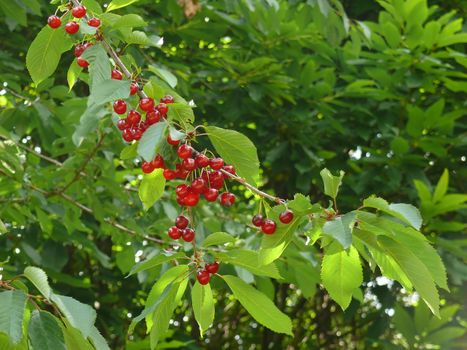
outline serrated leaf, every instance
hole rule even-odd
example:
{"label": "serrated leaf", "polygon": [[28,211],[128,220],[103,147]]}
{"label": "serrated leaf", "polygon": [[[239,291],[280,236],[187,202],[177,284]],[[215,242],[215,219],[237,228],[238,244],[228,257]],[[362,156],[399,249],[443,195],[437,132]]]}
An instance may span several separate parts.
{"label": "serrated leaf", "polygon": [[74,328],[65,320],[64,321],[65,326],[62,325],[62,329],[64,337],[67,350],[94,350],[94,348],[88,340],[84,338],[80,331],[78,329]]}
{"label": "serrated leaf", "polygon": [[168,70],[159,66],[151,65],[147,68],[154,73],[164,81],[172,88],[174,88],[177,84],[178,80],[176,76]]}
{"label": "serrated leaf", "polygon": [[282,278],[275,264],[272,263],[261,265],[258,264],[259,258],[259,253],[255,251],[251,250],[243,249],[234,249],[236,250],[231,250],[226,253],[214,253],[218,259],[222,262],[232,264],[246,269],[252,273],[259,276],[266,276],[271,277],[277,279]]}
{"label": "serrated leaf", "polygon": [[422,223],[422,219],[418,209],[413,206],[409,204],[401,203],[394,203],[388,204],[387,200],[374,196],[366,198],[363,202],[364,207],[369,207],[374,208],[380,210],[397,218],[419,230]]}
{"label": "serrated leaf", "polygon": [[275,332],[292,335],[292,323],[289,317],[277,308],[271,300],[266,296],[253,287],[249,285],[239,278],[234,276],[226,275],[222,277],[232,291],[235,297],[257,322]]}
{"label": "serrated leaf", "polygon": [[166,262],[174,260],[179,258],[186,257],[185,253],[179,252],[174,254],[168,255],[160,254],[153,257],[147,260],[141,262],[135,265],[131,270],[128,276],[130,276],[142,271],[144,271],[148,269],[153,268]]}
{"label": "serrated leaf", "polygon": [[61,350],[67,350],[62,330],[60,327],[59,322],[53,315],[47,312],[43,311],[34,310],[31,317],[28,328],[28,333],[31,344],[34,349]]}
{"label": "serrated leaf", "polygon": [[244,135],[236,131],[212,126],[209,126],[205,128],[210,140],[218,154],[223,158],[226,163],[234,165],[238,175],[246,179],[247,182],[254,184],[259,176],[259,162],[256,148],[252,142]]}
{"label": "serrated leaf", "polygon": [[167,116],[168,120],[180,124],[183,130],[188,131],[194,130],[192,124],[194,122],[195,118],[192,108],[185,103],[177,102],[176,103],[170,104]]}
{"label": "serrated leaf", "polygon": [[165,121],[161,121],[157,123],[150,126],[145,132],[141,138],[138,145],[137,152],[144,160],[148,161],[152,161],[155,157],[156,153],[158,153],[162,143],[166,141],[165,138],[165,132],[167,127],[167,123]]}
{"label": "serrated leaf", "polygon": [[137,151],[138,143],[134,143],[125,147],[124,147],[120,153],[120,159],[124,160],[136,158],[138,154]]}
{"label": "serrated leaf", "polygon": [[331,221],[327,221],[322,228],[322,232],[332,237],[338,241],[342,246],[345,249],[349,248],[352,243],[352,230],[354,226],[355,222],[355,213],[351,212],[336,218]]}
{"label": "serrated leaf", "polygon": [[110,350],[110,348],[106,340],[95,326],[93,326],[89,337],[91,340],[96,350]]}
{"label": "serrated leaf", "polygon": [[[109,59],[105,50],[101,44],[98,43],[90,47],[85,50],[81,57],[89,62],[88,70],[90,78],[90,87],[91,95],[98,93],[97,88],[103,80],[104,81],[109,80],[111,76],[111,68]],[[88,101],[88,106],[92,106],[91,105]]]}
{"label": "serrated leaf", "polygon": [[203,247],[206,247],[216,245],[222,245],[227,243],[231,243],[235,242],[235,238],[229,234],[224,232],[215,232],[205,238],[202,244]]}
{"label": "serrated leaf", "polygon": [[192,292],[192,302],[193,312],[196,320],[199,326],[200,334],[202,338],[204,333],[210,326],[213,323],[215,311],[213,297],[210,285],[202,285],[197,282],[193,285]]}
{"label": "serrated leaf", "polygon": [[46,273],[42,269],[35,267],[29,266],[25,268],[24,273],[25,277],[29,279],[39,291],[45,298],[50,299],[51,295],[52,295],[52,291],[48,283],[48,279]]}
{"label": "serrated leaf", "polygon": [[11,291],[5,291],[0,293],[0,332],[7,334],[13,344],[18,344],[23,336],[23,331],[22,326],[27,299],[26,294],[20,290],[13,290]]}
{"label": "serrated leaf", "polygon": [[166,181],[163,175],[163,169],[155,169],[152,173],[144,174],[143,179],[141,183],[138,191],[139,197],[143,205],[144,210],[148,211],[147,210],[153,206],[156,201],[160,198],[164,192]]}
{"label": "serrated leaf", "polygon": [[112,0],[108,6],[106,12],[109,12],[120,8],[125,7],[138,1],[140,0]]}
{"label": "serrated leaf", "polygon": [[121,17],[114,23],[113,22],[112,28],[115,29],[127,27],[137,27],[146,26],[147,22],[140,16],[135,14],[128,14]]}
{"label": "serrated leaf", "polygon": [[91,131],[95,130],[98,124],[99,120],[103,118],[108,112],[100,105],[93,105],[88,107],[80,118],[80,124],[76,128],[72,136],[72,140],[75,145],[79,146],[82,142],[89,134]]}
{"label": "serrated leaf", "polygon": [[130,95],[130,86],[131,82],[128,80],[123,80],[107,79],[99,82],[94,86],[88,100],[88,106],[95,105],[100,105],[120,99],[127,99]]}
{"label": "serrated leaf", "polygon": [[325,194],[329,196],[335,200],[337,196],[339,188],[342,182],[343,176],[346,174],[342,171],[340,171],[339,176],[334,176],[329,170],[325,168],[325,169],[321,170],[320,174],[322,178],[324,185],[324,190]]}

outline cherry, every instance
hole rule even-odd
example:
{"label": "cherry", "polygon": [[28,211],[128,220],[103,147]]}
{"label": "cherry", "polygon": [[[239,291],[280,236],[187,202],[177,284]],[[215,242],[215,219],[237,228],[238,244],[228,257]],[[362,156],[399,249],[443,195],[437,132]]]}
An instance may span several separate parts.
{"label": "cherry", "polygon": [[176,164],[176,173],[178,178],[182,179],[186,179],[189,173],[189,171],[185,170],[182,166],[181,164]]}
{"label": "cherry", "polygon": [[92,43],[88,42],[84,42],[86,43],[77,44],[75,47],[74,51],[74,55],[77,57],[81,56],[85,50],[91,46],[92,46]]}
{"label": "cherry", "polygon": [[221,158],[214,158],[210,160],[210,167],[214,170],[219,170],[223,167],[224,163],[224,160]]}
{"label": "cherry", "polygon": [[214,188],[210,188],[205,191],[204,194],[205,199],[209,202],[215,202],[218,197],[218,190]]}
{"label": "cherry", "polygon": [[96,27],[95,28],[99,27],[101,23],[100,19],[93,17],[88,20],[88,25],[92,27]]}
{"label": "cherry", "polygon": [[122,72],[121,72],[117,69],[113,69],[111,73],[111,75],[112,79],[117,80],[121,80],[123,79],[123,75]]}
{"label": "cherry", "polygon": [[203,270],[203,271],[198,272],[197,277],[198,282],[202,285],[206,285],[208,284],[210,280],[210,276],[209,272]]}
{"label": "cherry", "polygon": [[77,18],[81,18],[85,16],[86,14],[86,8],[84,6],[80,5],[78,6],[77,6],[72,9],[72,13],[73,17]]}
{"label": "cherry", "polygon": [[161,116],[158,110],[153,110],[146,113],[146,122],[150,125],[152,125],[160,121],[161,120]]}
{"label": "cherry", "polygon": [[184,229],[188,226],[189,222],[188,218],[182,215],[181,215],[177,217],[175,221],[175,226],[180,229]]}
{"label": "cherry", "polygon": [[191,171],[195,169],[196,168],[196,164],[194,159],[192,158],[186,158],[188,159],[183,159],[182,164],[183,168],[188,171]]}
{"label": "cherry", "polygon": [[77,63],[80,67],[85,68],[87,68],[89,66],[89,62],[84,59],[80,57],[77,58]]}
{"label": "cherry", "polygon": [[61,20],[58,16],[54,15],[51,15],[48,19],[48,24],[51,28],[55,29],[61,26]]}
{"label": "cherry", "polygon": [[177,149],[177,153],[180,158],[185,159],[190,158],[193,152],[193,148],[189,145],[188,144],[184,144],[178,147],[180,148]]}
{"label": "cherry", "polygon": [[219,171],[214,171],[209,174],[211,183],[212,182],[221,182],[223,184],[224,179],[224,175]]}
{"label": "cherry", "polygon": [[152,162],[153,165],[155,169],[164,168],[164,160],[162,156],[158,154]]}
{"label": "cherry", "polygon": [[266,234],[273,234],[276,230],[276,224],[273,220],[267,219],[266,219],[262,225],[261,228],[262,232]]}
{"label": "cherry", "polygon": [[187,228],[183,230],[182,237],[184,241],[188,242],[192,242],[195,237],[195,232],[194,230],[190,228]]}
{"label": "cherry", "polygon": [[236,198],[234,194],[229,192],[223,192],[220,197],[220,201],[221,205],[228,207],[232,206],[235,202]]}
{"label": "cherry", "polygon": [[161,103],[170,104],[175,102],[174,98],[172,97],[174,96],[169,95],[165,95],[164,97],[160,99],[160,101]]}
{"label": "cherry", "polygon": [[143,132],[140,128],[134,128],[133,131],[133,138],[136,140],[140,140],[142,136]]}
{"label": "cherry", "polygon": [[152,163],[153,162],[150,162],[144,161],[141,167],[143,172],[146,173],[152,173],[150,172],[154,171],[154,167]]}
{"label": "cherry", "polygon": [[219,180],[221,181],[211,181],[210,184],[211,188],[213,188],[219,190],[224,186],[224,184],[223,180]]}
{"label": "cherry", "polygon": [[198,179],[194,179],[191,184],[191,187],[194,192],[199,194],[203,193],[206,187],[205,181],[201,178],[196,178]]}
{"label": "cherry", "polygon": [[261,227],[264,223],[265,220],[264,219],[263,215],[259,214],[255,214],[257,215],[253,216],[252,221],[253,225],[257,227]]}
{"label": "cherry", "polygon": [[174,145],[175,146],[179,144],[180,142],[180,140],[173,140],[170,135],[170,133],[167,138],[167,141],[170,145]]}
{"label": "cherry", "polygon": [[206,167],[210,164],[210,160],[206,155],[202,154],[198,154],[195,158],[196,165],[200,168],[202,168]]}
{"label": "cherry", "polygon": [[219,263],[217,262],[213,262],[215,263],[207,264],[206,263],[205,270],[211,274],[216,274],[218,272],[219,268]]}
{"label": "cherry", "polygon": [[129,130],[128,128],[124,130],[122,134],[123,139],[127,142],[130,142],[134,140],[133,134],[130,129]]}
{"label": "cherry", "polygon": [[176,227],[177,226],[173,226],[169,228],[168,233],[169,237],[175,240],[180,239],[178,238],[182,237],[183,231]]}
{"label": "cherry", "polygon": [[176,198],[177,203],[181,206],[185,206],[185,197],[177,197],[177,200]]}
{"label": "cherry", "polygon": [[185,184],[181,184],[176,187],[176,195],[179,197],[186,197],[189,192],[189,186]]}
{"label": "cherry", "polygon": [[67,33],[72,35],[77,33],[80,27],[80,26],[77,22],[71,21],[72,22],[68,22],[65,26],[65,30]]}
{"label": "cherry", "polygon": [[192,192],[190,192],[184,197],[185,205],[188,206],[192,207],[197,205],[199,201],[199,194]]}
{"label": "cherry", "polygon": [[166,115],[168,111],[168,107],[165,103],[161,103],[157,105],[156,108],[162,115]]}
{"label": "cherry", "polygon": [[133,126],[139,123],[141,119],[141,114],[134,110],[130,110],[128,114],[127,119],[129,125]]}
{"label": "cherry", "polygon": [[144,111],[149,112],[154,109],[154,101],[153,99],[148,97],[149,98],[144,98],[140,99],[139,103],[139,107]]}
{"label": "cherry", "polygon": [[115,113],[119,114],[123,114],[126,112],[127,108],[126,102],[122,100],[116,100],[113,105],[113,110],[114,108]]}
{"label": "cherry", "polygon": [[226,165],[222,167],[223,170],[233,175],[236,175],[236,171],[234,166],[232,165]]}
{"label": "cherry", "polygon": [[138,91],[138,85],[136,83],[132,82],[130,85],[130,94],[131,96],[135,95]]}
{"label": "cherry", "polygon": [[164,168],[163,175],[166,180],[171,180],[175,179],[176,175],[176,172],[173,170],[169,169],[165,169]]}
{"label": "cherry", "polygon": [[291,210],[287,209],[279,215],[279,219],[282,223],[287,224],[291,222],[293,220],[294,216],[293,212]]}
{"label": "cherry", "polygon": [[128,128],[128,124],[126,119],[119,119],[117,123],[117,125],[118,129],[123,131],[124,130]]}

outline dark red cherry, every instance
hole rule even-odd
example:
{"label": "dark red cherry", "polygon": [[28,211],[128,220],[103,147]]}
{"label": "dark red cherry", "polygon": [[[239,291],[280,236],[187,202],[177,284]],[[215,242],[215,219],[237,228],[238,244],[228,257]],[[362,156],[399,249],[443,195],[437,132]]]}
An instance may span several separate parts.
{"label": "dark red cherry", "polygon": [[141,121],[141,117],[140,113],[134,110],[130,110],[127,117],[127,122],[128,120],[129,125],[133,126],[137,124]]}
{"label": "dark red cherry", "polygon": [[172,97],[174,96],[169,95],[165,95],[164,97],[160,99],[160,102],[167,104],[170,104],[175,102],[174,98]]}
{"label": "dark red cherry", "polygon": [[113,69],[111,73],[111,75],[112,79],[117,80],[121,80],[123,79],[123,75],[122,72],[117,69]]}
{"label": "dark red cherry", "polygon": [[228,207],[232,206],[235,202],[236,198],[234,194],[229,192],[223,192],[220,197],[220,201],[221,205]]}
{"label": "dark red cherry", "polygon": [[217,200],[218,196],[218,190],[214,188],[208,188],[210,189],[206,189],[204,193],[203,192],[205,199],[209,202],[213,202]]}
{"label": "dark red cherry", "polygon": [[72,13],[73,17],[77,18],[81,18],[85,16],[86,14],[86,8],[80,4],[72,9]]}
{"label": "dark red cherry", "polygon": [[206,155],[199,153],[195,158],[195,160],[197,167],[202,168],[206,167],[210,164],[210,160]]}
{"label": "dark red cherry", "polygon": [[156,108],[163,116],[167,115],[168,110],[168,106],[165,103],[161,103],[157,105]]}
{"label": "dark red cherry", "polygon": [[119,114],[123,114],[126,113],[127,107],[126,102],[123,100],[116,100],[113,105],[113,110],[114,108],[115,113]]}
{"label": "dark red cherry", "polygon": [[80,67],[85,68],[87,68],[89,66],[89,62],[84,59],[80,57],[77,58],[77,63]]}
{"label": "dark red cherry", "polygon": [[141,98],[139,102],[139,107],[144,111],[149,112],[153,110],[154,108],[154,101],[152,98],[146,97],[148,98]]}
{"label": "dark red cherry", "polygon": [[204,270],[199,272],[198,271],[197,278],[198,282],[202,285],[206,285],[209,283],[210,279],[210,273]]}
{"label": "dark red cherry", "polygon": [[199,194],[192,192],[190,192],[184,197],[185,205],[188,206],[192,207],[197,205],[199,201]]}
{"label": "dark red cherry", "polygon": [[153,162],[150,162],[144,161],[141,167],[143,172],[146,173],[151,173],[155,169],[152,163]]}
{"label": "dark red cherry", "polygon": [[262,225],[261,228],[262,232],[266,234],[273,234],[276,230],[276,224],[273,220],[267,219],[266,219]]}
{"label": "dark red cherry", "polygon": [[177,150],[177,153],[180,158],[185,159],[190,158],[193,152],[193,148],[190,145],[186,144],[181,144]]}
{"label": "dark red cherry", "polygon": [[175,146],[179,144],[180,142],[180,140],[173,140],[170,135],[170,133],[167,138],[167,142],[171,145]]}
{"label": "dark red cherry", "polygon": [[88,25],[92,27],[96,27],[95,28],[99,27],[101,23],[100,19],[93,17],[88,20]]}
{"label": "dark red cherry", "polygon": [[188,226],[189,222],[188,218],[187,218],[183,215],[181,215],[177,217],[175,221],[175,226],[179,228],[180,229],[184,229]]}
{"label": "dark red cherry", "polygon": [[146,113],[146,122],[150,125],[152,125],[160,121],[161,120],[161,116],[159,112],[157,110],[153,110]]}
{"label": "dark red cherry", "polygon": [[158,154],[152,162],[153,165],[155,169],[164,168],[164,160],[162,156]]}
{"label": "dark red cherry", "polygon": [[257,215],[253,216],[252,221],[253,225],[257,227],[261,227],[264,223],[264,219],[263,215],[259,214],[255,214]]}
{"label": "dark red cherry", "polygon": [[126,142],[130,142],[134,140],[133,134],[129,128],[125,128],[127,129],[123,130],[122,136],[123,138]]}
{"label": "dark red cherry", "polygon": [[226,165],[222,167],[223,170],[233,175],[236,175],[236,171],[234,166],[232,165]]}
{"label": "dark red cherry", "polygon": [[65,30],[67,33],[72,35],[77,33],[80,27],[80,26],[77,22],[71,21],[72,22],[68,22],[65,26]]}
{"label": "dark red cherry", "polygon": [[196,169],[196,164],[194,159],[192,158],[186,158],[188,159],[183,159],[182,164],[183,168],[188,171],[192,171],[192,170]]}
{"label": "dark red cherry", "polygon": [[163,175],[166,180],[171,180],[175,179],[176,175],[176,172],[173,170],[169,169],[165,169],[164,168]]}
{"label": "dark red cherry", "polygon": [[192,242],[194,240],[195,236],[195,232],[194,230],[190,228],[187,228],[183,230],[182,237],[184,241],[188,242]]}
{"label": "dark red cherry", "polygon": [[294,216],[293,212],[291,210],[287,209],[279,215],[279,219],[282,223],[287,224],[291,222],[293,220]]}
{"label": "dark red cherry", "polygon": [[214,170],[219,170],[223,167],[224,163],[223,159],[218,157],[210,160],[210,167]]}
{"label": "dark red cherry", "polygon": [[51,28],[55,29],[60,27],[61,25],[61,19],[59,17],[55,15],[50,15],[48,19],[48,24]]}
{"label": "dark red cherry", "polygon": [[132,82],[130,86],[130,94],[131,96],[135,95],[138,91],[138,85],[134,82]]}
{"label": "dark red cherry", "polygon": [[169,228],[168,233],[169,237],[175,240],[180,239],[178,238],[182,237],[183,231],[176,227],[177,226],[173,226]]}
{"label": "dark red cherry", "polygon": [[191,187],[193,191],[199,194],[203,193],[206,187],[206,183],[205,182],[202,178],[196,178],[198,179],[194,179],[191,184]]}
{"label": "dark red cherry", "polygon": [[176,195],[179,197],[185,197],[189,193],[189,189],[188,185],[184,184],[183,184],[176,186]]}
{"label": "dark red cherry", "polygon": [[118,129],[123,131],[124,130],[128,128],[129,126],[126,119],[120,119],[117,121],[117,125]]}
{"label": "dark red cherry", "polygon": [[211,274],[216,274],[218,272],[219,268],[219,263],[217,262],[213,262],[215,263],[207,264],[206,263],[205,270]]}

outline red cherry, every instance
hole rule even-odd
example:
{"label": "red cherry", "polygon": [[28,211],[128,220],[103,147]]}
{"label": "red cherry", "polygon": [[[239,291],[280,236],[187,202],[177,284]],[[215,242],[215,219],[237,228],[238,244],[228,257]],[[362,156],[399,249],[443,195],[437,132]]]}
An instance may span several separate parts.
{"label": "red cherry", "polygon": [[174,140],[170,137],[170,133],[167,138],[167,142],[171,145],[175,146],[179,144],[180,142],[180,140]]}
{"label": "red cherry", "polygon": [[85,16],[86,14],[86,8],[84,6],[80,5],[78,6],[77,6],[72,9],[72,13],[73,17],[77,18],[81,18]]}
{"label": "red cherry", "polygon": [[267,219],[266,219],[262,225],[261,228],[262,232],[266,234],[273,234],[276,230],[276,224],[273,220]]}
{"label": "red cherry", "polygon": [[177,217],[175,221],[175,226],[180,229],[184,229],[188,226],[189,222],[188,218],[182,215],[181,215]]}
{"label": "red cherry", "polygon": [[228,207],[232,206],[235,202],[236,198],[234,194],[229,192],[223,192],[220,197],[220,201],[221,205]]}
{"label": "red cherry", "polygon": [[218,190],[214,188],[209,188],[211,189],[207,189],[204,193],[204,195],[205,199],[209,202],[215,202],[218,196]]}
{"label": "red cherry", "polygon": [[134,128],[133,131],[133,138],[136,140],[140,140],[142,136],[143,132],[140,128]]}
{"label": "red cherry", "polygon": [[213,182],[219,182],[223,183],[224,179],[224,175],[219,171],[212,171],[214,172],[210,172],[209,177],[210,175],[210,181]]}
{"label": "red cherry", "polygon": [[223,159],[221,158],[214,158],[210,160],[210,167],[214,170],[219,170],[223,167],[224,163]]}
{"label": "red cherry", "polygon": [[176,195],[179,197],[185,197],[189,192],[189,187],[185,184],[181,184],[176,187]]}
{"label": "red cherry", "polygon": [[203,193],[206,187],[205,181],[201,178],[196,178],[198,179],[193,180],[191,184],[191,187],[194,192],[199,194]]}
{"label": "red cherry", "polygon": [[197,277],[198,282],[202,285],[206,285],[208,284],[210,280],[210,276],[209,272],[203,270],[203,271],[198,272]]}
{"label": "red cherry", "polygon": [[77,58],[77,63],[80,67],[85,68],[87,68],[89,66],[89,62],[84,59],[80,57]]}
{"label": "red cherry", "polygon": [[51,15],[48,19],[48,24],[51,28],[55,29],[61,26],[61,19],[57,16],[55,15]]}
{"label": "red cherry", "polygon": [[218,190],[223,189],[221,188],[225,185],[224,184],[223,180],[219,181],[211,181],[210,184],[211,188],[217,189]]}
{"label": "red cherry", "polygon": [[136,83],[132,82],[130,86],[130,94],[131,96],[135,95],[138,91],[138,85]]}
{"label": "red cherry", "polygon": [[160,101],[161,103],[170,104],[175,102],[174,98],[172,97],[174,96],[169,95],[165,95],[164,97],[160,99]]}
{"label": "red cherry", "polygon": [[219,263],[217,262],[213,262],[215,263],[207,264],[206,263],[205,270],[211,274],[216,274],[218,272],[219,268]]}
{"label": "red cherry", "polygon": [[169,237],[175,240],[180,239],[178,238],[182,237],[183,231],[176,227],[177,226],[173,226],[169,228],[168,233]]}
{"label": "red cherry", "polygon": [[263,215],[259,214],[255,214],[257,215],[253,216],[252,221],[253,225],[257,227],[261,227],[264,223],[265,220],[264,219]]}
{"label": "red cherry", "polygon": [[129,130],[128,128],[124,130],[122,134],[123,139],[127,142],[130,142],[134,140],[133,134],[130,129]]}
{"label": "red cherry", "polygon": [[80,26],[77,22],[71,21],[72,22],[68,22],[65,26],[65,31],[69,34],[73,35],[73,34],[77,33],[80,27]]}
{"label": "red cherry", "polygon": [[234,166],[232,165],[226,165],[222,167],[223,170],[233,175],[236,175],[236,171]]}
{"label": "red cherry", "polygon": [[161,103],[157,105],[156,108],[161,114],[161,115],[165,116],[167,114],[168,110],[168,106],[164,103]]}
{"label": "red cherry", "polygon": [[88,25],[92,27],[96,27],[95,28],[99,27],[101,23],[100,19],[93,17],[88,20]]}
{"label": "red cherry", "polygon": [[184,144],[178,147],[180,148],[177,149],[177,153],[180,158],[185,159],[190,158],[193,152],[193,148],[191,146],[187,144]]}
{"label": "red cherry", "polygon": [[126,102],[122,100],[116,100],[113,105],[113,110],[114,108],[115,113],[119,114],[123,114],[126,113],[127,107]]}
{"label": "red cherry", "polygon": [[186,207],[187,206],[188,206],[192,207],[197,205],[199,201],[199,194],[193,192],[189,192],[184,198]]}
{"label": "red cherry", "polygon": [[175,179],[176,175],[176,172],[173,170],[169,169],[165,169],[164,168],[163,175],[166,180],[171,180]]}
{"label": "red cherry", "polygon": [[143,172],[146,173],[152,173],[150,172],[154,171],[154,167],[152,163],[153,162],[150,162],[144,161],[141,167]]}
{"label": "red cherry", "polygon": [[182,163],[182,167],[186,170],[188,171],[192,171],[192,170],[196,169],[196,164],[194,159],[192,158],[186,158],[188,159],[183,159]]}
{"label": "red cherry", "polygon": [[149,112],[154,109],[154,100],[151,98],[141,98],[139,102],[139,107],[144,111]]}
{"label": "red cherry", "polygon": [[127,119],[129,125],[133,126],[139,123],[141,119],[141,114],[134,110],[130,110],[128,114]]}
{"label": "red cherry", "polygon": [[202,154],[198,154],[195,158],[196,165],[200,168],[203,168],[208,166],[210,162],[210,160],[206,155]]}
{"label": "red cherry", "polygon": [[85,43],[77,44],[75,47],[74,51],[74,55],[77,57],[81,56],[86,49],[93,45],[92,43],[88,42],[83,42]]}
{"label": "red cherry", "polygon": [[162,156],[158,154],[152,162],[153,165],[155,169],[164,168],[164,160]]}
{"label": "red cherry", "polygon": [[291,222],[293,220],[294,216],[293,212],[291,210],[287,209],[279,215],[279,219],[282,223],[287,224]]}
{"label": "red cherry", "polygon": [[150,125],[152,125],[160,121],[161,120],[161,116],[158,110],[153,110],[146,113],[146,122]]}
{"label": "red cherry", "polygon": [[111,78],[115,80],[121,80],[123,79],[123,75],[122,72],[121,72],[117,69],[113,69],[111,73]]}
{"label": "red cherry", "polygon": [[195,237],[195,232],[194,230],[190,228],[187,228],[183,230],[182,237],[184,241],[188,242],[192,242]]}
{"label": "red cherry", "polygon": [[176,198],[177,203],[181,206],[185,206],[185,197],[177,197],[177,200]]}
{"label": "red cherry", "polygon": [[127,120],[125,119],[119,119],[117,123],[117,125],[118,129],[123,131],[124,130],[128,128]]}
{"label": "red cherry", "polygon": [[180,165],[182,164],[176,164],[176,174],[177,178],[184,179],[186,179],[189,173],[190,172],[186,170]]}

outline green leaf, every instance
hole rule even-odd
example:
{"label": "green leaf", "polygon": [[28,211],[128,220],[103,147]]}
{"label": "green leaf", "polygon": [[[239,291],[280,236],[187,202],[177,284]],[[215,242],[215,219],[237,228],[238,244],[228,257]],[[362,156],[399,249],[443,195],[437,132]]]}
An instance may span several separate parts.
{"label": "green leaf", "polygon": [[231,250],[226,253],[214,253],[220,261],[242,267],[246,269],[252,273],[259,276],[266,276],[271,277],[276,279],[280,279],[281,277],[277,268],[275,264],[273,263],[261,265],[258,264],[259,258],[258,252],[252,250],[240,249],[234,249],[236,250]]}
{"label": "green leaf", "polygon": [[81,3],[87,8],[88,12],[90,11],[96,13],[96,14],[100,14],[102,13],[102,9],[98,2],[95,0],[81,0]]}
{"label": "green leaf", "polygon": [[8,232],[8,231],[5,225],[1,219],[0,220],[0,234],[3,234]]}
{"label": "green leaf", "polygon": [[415,325],[411,317],[407,311],[399,305],[396,305],[395,309],[395,313],[393,319],[394,324],[396,328],[406,339],[409,343],[410,346],[414,343],[417,332]]}
{"label": "green leaf", "polygon": [[[111,68],[109,59],[105,50],[102,45],[98,43],[86,49],[81,56],[90,63],[88,70],[90,78],[90,95],[97,94],[100,92],[96,89],[101,87],[100,83],[109,80],[111,76]],[[93,105],[88,102],[88,106]]]}
{"label": "green leaf", "polygon": [[330,295],[332,299],[336,301],[344,311],[349,306],[354,290],[360,287],[363,281],[362,267],[357,250],[352,245],[348,252],[343,250],[339,252],[325,255],[322,261],[321,272],[321,277],[323,285]]}
{"label": "green leaf", "polygon": [[110,350],[110,347],[109,347],[107,342],[96,327],[94,325],[91,330],[91,333],[89,337],[91,340],[96,350]]}
{"label": "green leaf", "polygon": [[130,80],[123,80],[107,79],[99,82],[94,86],[88,100],[88,106],[95,105],[100,105],[120,99],[127,99],[130,94]]}
{"label": "green leaf", "polygon": [[112,1],[111,1],[107,8],[106,12],[109,12],[120,8],[125,7],[138,1],[140,0],[114,0]]}
{"label": "green leaf", "polygon": [[88,107],[80,118],[80,122],[72,136],[72,140],[75,145],[79,146],[82,142],[89,134],[91,131],[95,130],[98,124],[99,120],[105,116],[108,112],[100,105],[93,105]]}
{"label": "green leaf", "polygon": [[167,127],[167,123],[165,121],[161,121],[157,123],[150,126],[145,132],[139,142],[137,150],[138,154],[146,161],[152,161],[155,157],[156,154],[165,140],[165,132]]}
{"label": "green leaf", "polygon": [[223,232],[215,232],[210,235],[203,240],[202,246],[205,247],[216,245],[222,245],[227,243],[231,243],[235,242],[235,238],[227,233]]}
{"label": "green leaf", "polygon": [[431,200],[431,193],[427,185],[421,181],[419,180],[414,180],[414,184],[417,190],[418,194],[419,197],[422,202],[430,202]]}
{"label": "green leaf", "polygon": [[6,18],[12,19],[18,23],[23,26],[27,26],[27,21],[26,12],[24,8],[20,6],[17,2],[13,0],[8,0],[10,1],[0,1],[0,8],[4,13]]}
{"label": "green leaf", "polygon": [[422,223],[422,219],[418,209],[413,206],[409,204],[401,203],[394,203],[388,204],[388,202],[381,198],[372,196],[364,200],[363,203],[364,207],[369,207],[377,209],[389,214],[397,218],[419,230]]}
{"label": "green leaf", "polygon": [[132,144],[127,146],[123,148],[120,154],[120,159],[125,160],[136,158],[138,154],[137,151],[138,143],[132,143]]}
{"label": "green leaf", "polygon": [[[149,70],[158,76],[168,84],[171,88],[175,88],[178,82],[177,77],[168,70],[161,67],[160,66],[150,65],[148,68]],[[172,107],[172,105],[168,107]]]}
{"label": "green leaf", "polygon": [[61,55],[72,46],[72,42],[68,34],[61,28],[54,30],[47,25],[39,32],[29,48],[26,57],[26,65],[32,79],[36,85],[52,75],[57,68]]}
{"label": "green leaf", "polygon": [[13,344],[19,343],[23,336],[23,331],[22,326],[27,298],[25,293],[20,290],[13,290],[11,291],[5,291],[0,293],[0,332],[7,334]]}
{"label": "green leaf", "polygon": [[352,231],[355,224],[355,213],[350,212],[342,216],[338,217],[331,221],[327,221],[322,228],[322,232],[332,237],[338,241],[342,246],[345,249],[349,248],[352,243]]}
{"label": "green leaf", "polygon": [[94,350],[94,348],[88,340],[84,338],[80,331],[72,327],[65,319],[64,322],[66,327],[62,325],[62,329],[64,337],[67,350]]}
{"label": "green leaf", "polygon": [[174,260],[179,258],[186,257],[186,255],[185,254],[181,252],[177,252],[177,253],[169,255],[160,254],[153,257],[147,260],[141,262],[135,265],[130,272],[128,276],[130,276],[142,271],[153,268],[157,266],[166,262]]}
{"label": "green leaf", "polygon": [[234,276],[226,275],[222,277],[232,291],[235,297],[257,322],[275,332],[292,335],[292,323],[289,317],[277,308],[271,300],[262,293],[239,278]]}
{"label": "green leaf", "polygon": [[210,326],[213,323],[215,311],[213,297],[210,285],[208,284],[204,286],[197,282],[193,285],[192,292],[192,300],[193,312],[196,320],[199,326],[200,332],[201,338],[204,333]]}
{"label": "green leaf", "polygon": [[337,196],[339,188],[342,182],[343,177],[345,173],[342,171],[340,171],[339,176],[334,176],[329,170],[325,168],[325,169],[321,170],[320,174],[322,178],[324,185],[324,190],[325,194],[329,196],[335,200]]}
{"label": "green leaf", "polygon": [[254,184],[259,176],[259,162],[256,148],[252,142],[244,135],[236,131],[210,126],[205,128],[210,140],[216,150],[226,163],[234,165],[238,175],[246,179],[247,182]]}
{"label": "green leaf", "polygon": [[75,58],[75,60],[73,60],[67,72],[67,80],[69,88],[70,92],[77,81],[83,69],[83,68],[78,65]]}
{"label": "green leaf", "polygon": [[133,28],[134,27],[139,27],[146,26],[148,25],[146,21],[140,16],[135,14],[128,14],[119,18],[112,26],[113,30],[114,29],[129,27]]}
{"label": "green leaf", "polygon": [[55,294],[52,295],[52,300],[57,306],[62,313],[70,323],[73,327],[79,329],[86,339],[91,334],[94,323],[96,319],[96,311],[90,306],[82,303],[71,297]]}
{"label": "green leaf", "polygon": [[177,103],[170,104],[168,112],[167,117],[169,121],[179,123],[183,130],[187,131],[191,131],[193,128],[192,123],[194,122],[195,118],[192,108],[188,104],[180,102],[175,102]]}
{"label": "green leaf", "polygon": [[449,180],[449,173],[448,169],[445,169],[437,184],[437,185],[433,194],[433,202],[436,203],[440,201],[445,195],[447,191]]}
{"label": "green leaf", "polygon": [[28,333],[31,344],[34,349],[61,350],[67,350],[65,343],[64,336],[58,320],[50,313],[42,311],[34,310],[31,317],[28,328]]}
{"label": "green leaf", "polygon": [[51,295],[52,295],[52,291],[49,285],[46,273],[42,270],[36,267],[29,266],[25,268],[24,273],[25,277],[29,279],[39,291],[45,298],[50,299]]}
{"label": "green leaf", "polygon": [[163,175],[163,169],[155,169],[152,173],[144,174],[143,179],[141,182],[138,193],[142,203],[145,211],[152,207],[157,200],[160,199],[164,191],[166,180]]}

